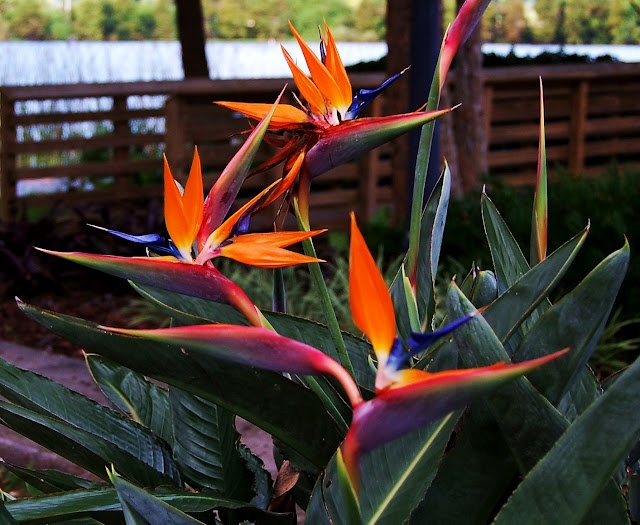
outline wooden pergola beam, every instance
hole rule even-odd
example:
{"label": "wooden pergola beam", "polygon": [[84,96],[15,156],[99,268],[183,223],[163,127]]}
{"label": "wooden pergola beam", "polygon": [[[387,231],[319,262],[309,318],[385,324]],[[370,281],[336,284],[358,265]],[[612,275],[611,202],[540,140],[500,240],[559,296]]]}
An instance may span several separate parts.
{"label": "wooden pergola beam", "polygon": [[205,45],[204,20],[201,0],[175,0],[177,30],[180,43],[183,69],[185,78],[204,77],[209,77],[209,71],[206,56]]}

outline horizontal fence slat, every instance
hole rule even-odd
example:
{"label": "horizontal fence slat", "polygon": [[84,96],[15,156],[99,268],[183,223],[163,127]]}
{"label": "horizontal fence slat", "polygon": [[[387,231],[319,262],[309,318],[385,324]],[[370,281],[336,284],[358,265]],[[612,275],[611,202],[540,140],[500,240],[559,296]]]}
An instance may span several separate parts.
{"label": "horizontal fence slat", "polygon": [[[0,87],[1,121],[0,173],[2,177],[1,220],[9,220],[17,202],[47,202],[52,196],[16,197],[15,182],[42,178],[69,179],[114,176],[119,188],[57,194],[56,198],[77,202],[120,198],[133,183],[128,175],[148,171],[161,173],[162,160],[148,157],[165,148],[174,174],[182,180],[191,163],[194,145],[199,148],[208,184],[212,183],[241,145],[251,121],[212,103],[216,100],[272,102],[290,79],[226,80],[193,79],[184,81],[62,85],[50,86]],[[512,185],[530,184],[535,180],[539,117],[539,77],[543,77],[548,162],[551,172],[558,166],[570,167],[588,175],[603,168],[612,157],[628,166],[640,161],[640,138],[638,133],[640,117],[640,64],[599,63],[559,66],[533,66],[484,69],[483,75],[488,106],[489,171]],[[315,215],[328,223],[347,224],[343,214],[352,209],[373,210],[382,203],[402,207],[392,189],[405,174],[392,171],[393,146],[386,145],[356,161],[338,167],[312,182],[312,204],[319,208]],[[239,200],[245,199],[281,174],[281,166],[247,180]],[[375,87],[385,79],[385,73],[364,73],[351,76],[354,90]],[[577,115],[574,105],[579,85],[586,105],[584,114]],[[275,151],[271,146],[260,150],[255,162],[262,162]],[[86,107],[87,100],[104,98],[93,111]],[[105,162],[90,161],[96,153],[109,156]],[[136,197],[146,194],[145,186],[136,187]],[[571,134],[580,129],[580,147]],[[284,98],[290,104],[293,100],[289,89]],[[376,201],[373,205],[361,202],[365,197]],[[85,131],[94,127],[106,135]],[[63,165],[71,156],[77,164]],[[455,71],[451,72],[450,81],[455,82]],[[158,195],[156,187],[149,194]]]}
{"label": "horizontal fence slat", "polygon": [[122,160],[112,160],[104,162],[89,162],[77,165],[67,166],[52,166],[37,168],[20,168],[16,170],[17,180],[31,180],[45,178],[68,178],[87,177],[100,175],[102,176],[117,175],[125,173],[134,173],[147,170],[162,170],[162,161],[159,159],[124,159]]}
{"label": "horizontal fence slat", "polygon": [[61,139],[24,142],[18,142],[13,145],[14,154],[38,153],[81,149],[85,150],[92,149],[153,144],[156,145],[161,144],[164,140],[164,134],[160,133],[146,133],[144,134],[130,134],[122,136],[114,135],[104,136],[92,138],[77,138]]}

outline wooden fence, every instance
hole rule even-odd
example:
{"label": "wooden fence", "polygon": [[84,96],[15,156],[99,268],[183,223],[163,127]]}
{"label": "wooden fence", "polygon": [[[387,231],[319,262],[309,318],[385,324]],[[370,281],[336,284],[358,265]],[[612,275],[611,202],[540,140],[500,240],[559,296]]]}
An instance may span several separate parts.
{"label": "wooden fence", "polygon": [[[57,200],[76,202],[152,197],[161,195],[161,154],[164,150],[178,179],[187,171],[194,145],[198,145],[209,185],[242,143],[242,132],[247,129],[247,120],[210,103],[214,100],[273,101],[287,79],[214,81],[203,79],[189,81],[13,87],[0,87],[0,220],[10,222],[25,205],[50,204]],[[564,166],[573,173],[599,173],[613,160],[625,165],[640,163],[640,64],[593,64],[588,65],[485,69],[485,95],[489,141],[488,160],[491,174],[517,185],[532,183],[536,171],[539,109],[538,77],[544,78],[547,152],[549,167]],[[393,148],[390,144],[314,180],[312,205],[314,226],[344,227],[349,210],[356,209],[366,221],[382,205],[403,206],[407,197],[398,193],[406,173],[392,173],[390,158]],[[377,86],[384,78],[381,73],[352,75],[354,88]],[[247,180],[244,199],[279,173],[269,172]],[[371,111],[380,113],[385,102],[381,99]],[[271,152],[266,144],[259,157],[265,159]],[[54,193],[39,193],[54,184],[58,183]],[[35,185],[36,193],[29,193],[24,184]]]}

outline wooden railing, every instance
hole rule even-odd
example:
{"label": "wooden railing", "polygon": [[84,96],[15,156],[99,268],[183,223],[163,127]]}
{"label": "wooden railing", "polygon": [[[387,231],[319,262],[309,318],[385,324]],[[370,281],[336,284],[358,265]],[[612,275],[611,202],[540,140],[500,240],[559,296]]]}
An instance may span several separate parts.
{"label": "wooden railing", "polygon": [[[144,198],[161,195],[162,151],[166,152],[175,175],[179,178],[187,171],[194,145],[198,145],[209,185],[239,147],[248,121],[210,103],[214,100],[273,101],[288,79],[211,81],[206,79],[188,81],[12,87],[0,87],[0,220],[11,221],[22,207],[63,200],[71,202]],[[539,116],[538,76],[544,79],[547,155],[550,171],[561,165],[576,175],[599,173],[614,160],[623,165],[640,165],[640,64],[595,64],[587,65],[489,69],[484,72],[490,172],[515,185],[530,184],[536,171]],[[404,173],[392,173],[390,159],[393,146],[385,146],[355,162],[336,169],[314,181],[313,200],[314,226],[344,227],[349,209],[360,211],[366,221],[381,205],[404,206],[407,197],[398,193]],[[354,88],[377,86],[383,79],[382,73],[353,75]],[[247,181],[244,199],[279,173],[268,172]],[[18,194],[24,183],[36,184],[39,191],[55,182],[61,183],[54,193]],[[266,144],[258,159],[263,160],[273,152]],[[380,113],[385,101],[379,101],[372,111]]]}
{"label": "wooden railing", "polygon": [[558,66],[533,66],[513,68],[485,69],[485,82],[486,118],[489,135],[488,165],[491,173],[514,185],[532,184],[535,178],[537,164],[540,105],[539,100],[539,78],[543,81],[547,162],[552,175],[561,168],[575,175],[598,175],[614,162],[629,167],[640,167],[640,64],[595,63]]}
{"label": "wooden railing", "polygon": [[[162,194],[162,151],[166,153],[175,176],[184,181],[196,144],[201,156],[206,183],[210,185],[240,146],[249,127],[248,120],[213,104],[212,100],[237,100],[272,103],[289,79],[212,81],[202,79],[188,81],[17,87],[0,88],[0,220],[11,221],[24,206],[50,204],[57,201],[72,202],[148,198]],[[380,205],[391,201],[388,161],[383,160],[381,149],[368,157],[334,170],[315,185],[312,203],[317,224],[326,226],[345,225],[350,209],[356,209],[359,202]],[[243,188],[240,202],[280,174],[272,170],[249,179]],[[355,89],[375,85],[383,80],[383,74],[360,74],[353,77]],[[274,150],[265,143],[256,160],[265,161]],[[24,183],[35,183],[38,193],[24,194]],[[41,193],[47,187],[54,188],[53,193]]]}

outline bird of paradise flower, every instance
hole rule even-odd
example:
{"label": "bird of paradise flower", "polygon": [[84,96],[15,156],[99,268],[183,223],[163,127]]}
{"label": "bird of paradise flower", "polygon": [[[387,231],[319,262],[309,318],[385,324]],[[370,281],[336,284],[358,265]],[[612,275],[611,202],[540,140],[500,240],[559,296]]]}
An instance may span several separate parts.
{"label": "bird of paradise flower", "polygon": [[[279,196],[288,191],[297,183],[296,197],[304,222],[308,225],[309,188],[311,180],[337,166],[356,158],[360,154],[373,149],[450,111],[449,109],[426,112],[421,111],[387,116],[357,118],[366,106],[387,87],[402,75],[403,71],[389,78],[378,88],[370,90],[361,90],[354,96],[352,92],[352,86],[329,27],[325,24],[324,32],[320,29],[320,58],[315,54],[290,22],[291,30],[302,51],[310,77],[297,65],[288,51],[282,46],[283,53],[300,94],[298,107],[287,104],[278,105],[268,127],[272,133],[266,140],[282,149],[255,171],[260,171],[284,162],[284,177],[275,195]],[[218,104],[254,119],[262,119],[270,108],[269,104],[217,101]]]}

